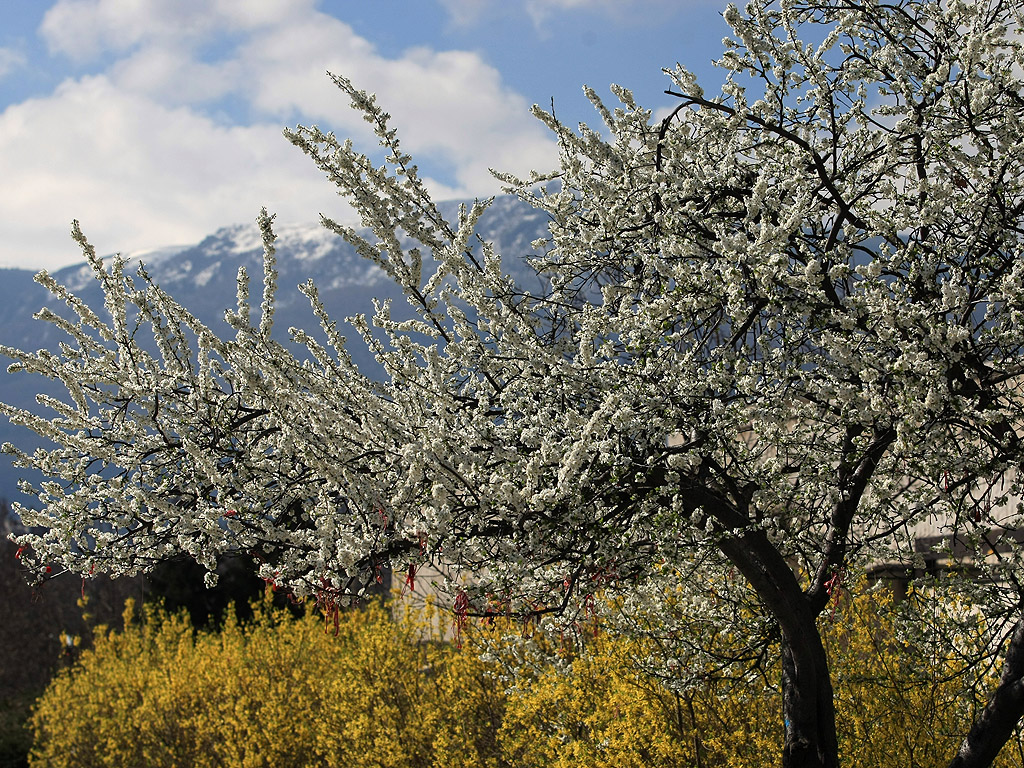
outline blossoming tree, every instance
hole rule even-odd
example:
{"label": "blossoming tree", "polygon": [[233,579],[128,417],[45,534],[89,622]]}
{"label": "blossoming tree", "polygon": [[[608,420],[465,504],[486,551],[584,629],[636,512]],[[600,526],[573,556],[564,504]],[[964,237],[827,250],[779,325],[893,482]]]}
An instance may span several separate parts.
{"label": "blossoming tree", "polygon": [[535,109],[560,142],[559,168],[523,179],[500,175],[507,187],[550,217],[550,236],[535,244],[531,263],[547,288],[529,293],[505,275],[501,254],[473,235],[486,201],[444,221],[375,100],[338,76],[335,81],[374,127],[389,156],[381,167],[329,133],[302,127],[286,133],[346,195],[371,233],[323,221],[402,287],[413,319],[393,319],[389,305],[349,321],[387,373],[375,381],[356,368],[313,283],[303,286],[320,329],[290,331],[305,357],[271,338],[276,280],[271,216],[260,216],[266,255],[260,315],[251,313],[246,274],[240,274],[234,338],[219,338],[139,271],[131,276],[120,259],[102,264],[75,224],[74,233],[106,294],[104,311],[89,308],[44,273],[37,278],[72,310],[40,313],[68,334],[59,352],[4,349],[16,368],[62,381],[68,401],[40,398],[56,415],[46,418],[5,406],[4,412],[56,444],[29,454],[8,446],[20,462],[55,478],[36,489],[39,510],[18,510],[38,531],[19,537],[23,560],[37,572],[131,572],[183,551],[212,570],[224,552],[251,552],[267,580],[328,602],[359,594],[387,566],[408,574],[428,561],[477,576],[454,600],[458,615],[563,613],[586,605],[597,584],[629,594],[671,581],[714,623],[734,620],[717,597],[743,589],[756,595],[751,623],[777,632],[782,648],[785,766],[836,766],[838,761],[829,669],[817,626],[848,563],[911,551],[914,525],[939,518],[956,553],[971,558],[997,643],[1005,644],[1003,676],[951,766],[985,766],[1008,738],[1024,709],[1024,619],[1016,543],[999,539],[1020,524],[1018,468],[1024,460],[1024,258],[1024,91],[1021,6],[999,0],[894,3],[782,0],[725,11],[735,35],[719,63],[727,75],[721,94],[707,95],[682,66],[668,72],[675,108],[658,121],[619,87],[614,110],[587,91],[605,125],[576,131]]}

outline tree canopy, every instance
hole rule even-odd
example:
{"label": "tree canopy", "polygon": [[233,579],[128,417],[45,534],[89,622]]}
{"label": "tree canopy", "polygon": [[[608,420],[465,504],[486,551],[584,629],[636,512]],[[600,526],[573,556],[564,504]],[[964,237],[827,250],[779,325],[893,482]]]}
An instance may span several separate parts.
{"label": "tree canopy", "polygon": [[985,765],[1024,713],[1024,593],[1017,581],[1024,346],[1024,259],[1020,258],[1024,196],[1024,18],[1015,3],[902,0],[893,3],[781,0],[724,12],[734,32],[719,63],[726,75],[722,92],[709,96],[683,66],[666,70],[675,107],[660,120],[617,86],[615,108],[586,88],[603,125],[575,129],[534,108],[559,140],[559,168],[523,179],[498,174],[510,191],[550,216],[549,234],[527,256],[546,288],[530,292],[507,277],[502,254],[473,234],[487,200],[465,207],[456,222],[443,219],[376,100],[339,75],[332,78],[373,126],[388,157],[379,167],[347,142],[313,127],[286,131],[354,205],[371,233],[323,219],[402,288],[415,315],[402,321],[383,303],[374,317],[348,318],[387,374],[372,380],[352,363],[345,338],[310,282],[304,287],[320,330],[291,330],[306,357],[271,339],[276,281],[271,215],[260,216],[266,252],[262,302],[255,318],[242,272],[231,338],[219,338],[147,277],[98,258],[76,224],[73,231],[106,294],[104,313],[85,306],[43,272],[38,278],[74,313],[41,312],[69,335],[60,352],[3,349],[17,368],[60,380],[69,400],[40,399],[57,413],[50,419],[8,407],[4,411],[57,444],[17,458],[55,478],[36,489],[40,510],[18,512],[41,531],[19,537],[23,560],[37,571],[130,572],[184,551],[212,571],[219,555],[241,551],[260,559],[260,575],[298,594],[338,600],[359,594],[386,567],[409,575],[426,562],[475,577],[471,584],[451,583],[460,614],[584,611],[597,585],[655,601],[671,582],[713,623],[743,621],[781,638],[787,766],[838,764],[832,689],[817,622],[850,563],[910,557],[916,529],[928,522],[946,534],[951,556],[971,559],[964,590],[984,590],[995,643],[1008,643],[1003,678],[951,765]]}

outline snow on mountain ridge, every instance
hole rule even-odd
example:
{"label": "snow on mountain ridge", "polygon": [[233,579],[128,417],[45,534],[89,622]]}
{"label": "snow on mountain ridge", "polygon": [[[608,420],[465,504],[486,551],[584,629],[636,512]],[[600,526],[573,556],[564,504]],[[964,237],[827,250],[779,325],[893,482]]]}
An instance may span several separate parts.
{"label": "snow on mountain ridge", "polygon": [[[256,222],[221,227],[195,244],[168,246],[125,253],[129,265],[142,264],[157,283],[173,292],[187,286],[196,288],[234,285],[238,267],[245,266],[252,281],[258,281],[262,273],[262,237]],[[320,286],[338,288],[350,285],[378,285],[387,278],[377,265],[362,259],[348,243],[318,222],[279,224],[275,226],[277,261],[281,284],[298,284],[312,277]],[[533,240],[546,234],[546,215],[513,197],[503,196],[495,199],[481,221],[481,235],[494,243],[496,251],[505,257],[505,269],[521,273],[523,265],[519,257],[529,254]],[[82,264],[64,268],[54,273],[55,278],[74,292],[81,291],[96,283],[91,268]],[[455,227],[458,219],[458,201],[439,204],[440,213]],[[368,229],[358,227],[357,232],[372,242],[376,240]],[[403,237],[403,246],[415,245]]]}

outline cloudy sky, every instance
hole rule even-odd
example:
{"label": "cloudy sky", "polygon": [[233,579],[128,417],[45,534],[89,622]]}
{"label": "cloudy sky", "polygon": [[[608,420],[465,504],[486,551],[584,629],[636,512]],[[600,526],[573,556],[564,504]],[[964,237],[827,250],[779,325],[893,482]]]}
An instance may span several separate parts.
{"label": "cloudy sky", "polygon": [[710,83],[719,80],[709,61],[722,50],[724,0],[1,0],[0,21],[0,266],[49,269],[81,260],[66,232],[75,217],[101,253],[192,243],[220,226],[253,220],[264,204],[288,224],[315,221],[319,212],[345,217],[345,206],[310,162],[281,136],[282,127],[316,123],[370,151],[376,146],[366,127],[325,75],[327,70],[350,77],[360,88],[376,93],[439,199],[484,196],[499,191],[487,168],[522,172],[554,166],[553,144],[547,132],[528,112],[530,104],[552,105],[565,122],[595,121],[580,88],[585,83],[605,94],[612,81],[631,88],[643,105],[662,109],[671,103],[662,69],[681,62]]}

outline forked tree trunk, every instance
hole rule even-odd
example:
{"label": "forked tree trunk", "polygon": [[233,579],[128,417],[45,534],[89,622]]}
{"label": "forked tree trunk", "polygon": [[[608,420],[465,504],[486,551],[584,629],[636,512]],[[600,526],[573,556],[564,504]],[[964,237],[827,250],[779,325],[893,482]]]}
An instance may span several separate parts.
{"label": "forked tree trunk", "polygon": [[838,768],[838,744],[832,686],[826,654],[815,620],[824,603],[820,597],[813,601],[803,591],[790,566],[762,532],[752,532],[736,538],[723,537],[719,544],[723,552],[746,577],[776,621],[781,631],[783,713],[785,734],[782,768]]}

